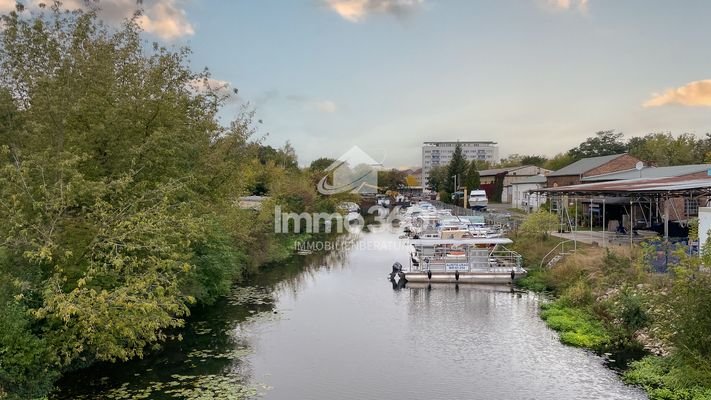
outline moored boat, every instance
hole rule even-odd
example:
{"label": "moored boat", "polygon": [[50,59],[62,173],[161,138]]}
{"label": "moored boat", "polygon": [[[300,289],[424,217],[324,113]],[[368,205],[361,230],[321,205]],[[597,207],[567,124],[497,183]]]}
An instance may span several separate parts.
{"label": "moored boat", "polygon": [[455,283],[510,283],[526,275],[527,271],[522,266],[521,256],[514,251],[508,249],[504,246],[513,242],[507,238],[459,238],[445,239],[438,238],[434,239],[410,239],[411,252],[408,267],[393,267],[400,270],[396,274],[408,282]]}

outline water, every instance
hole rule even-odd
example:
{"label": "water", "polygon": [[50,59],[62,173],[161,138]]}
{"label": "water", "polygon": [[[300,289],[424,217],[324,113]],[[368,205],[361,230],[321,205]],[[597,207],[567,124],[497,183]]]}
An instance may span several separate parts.
{"label": "water", "polygon": [[509,399],[646,399],[639,389],[624,385],[613,371],[605,367],[604,360],[590,352],[563,346],[537,315],[540,298],[533,294],[514,292],[507,286],[448,286],[394,288],[385,278],[393,261],[406,262],[406,250],[394,248],[398,240],[389,234],[362,234],[353,249],[324,256],[306,256],[266,270],[254,284],[258,289],[242,289],[231,299],[195,314],[182,342],[170,344],[161,352],[145,359],[118,365],[100,365],[70,375],[60,383],[62,391],[56,398],[85,398],[98,399],[143,397],[154,399],[191,398],[240,398],[233,393],[246,388],[267,399]]}

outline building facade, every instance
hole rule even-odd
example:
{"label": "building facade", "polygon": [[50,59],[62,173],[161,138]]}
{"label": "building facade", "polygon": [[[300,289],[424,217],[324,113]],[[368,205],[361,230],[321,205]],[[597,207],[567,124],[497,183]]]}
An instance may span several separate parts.
{"label": "building facade", "polygon": [[422,148],[422,184],[427,186],[430,170],[434,167],[448,165],[451,160],[457,144],[461,144],[463,157],[468,161],[475,160],[489,161],[492,165],[499,161],[499,150],[497,142],[487,141],[442,141],[438,142],[424,142]]}

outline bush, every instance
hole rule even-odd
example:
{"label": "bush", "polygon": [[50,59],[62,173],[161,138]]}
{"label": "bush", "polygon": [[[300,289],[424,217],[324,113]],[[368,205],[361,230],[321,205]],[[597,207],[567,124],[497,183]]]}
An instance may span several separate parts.
{"label": "bush", "polygon": [[624,373],[623,378],[626,383],[639,385],[647,391],[651,400],[711,400],[711,388],[698,383],[699,379],[708,381],[709,376],[699,376],[699,371],[694,368],[690,368],[686,362],[676,357],[667,357],[647,356],[641,360],[631,363],[629,369]]}
{"label": "bush", "polygon": [[31,332],[30,323],[25,309],[13,301],[9,301],[0,307],[0,398],[15,399],[28,399],[40,396],[49,391],[58,374],[52,367],[52,357],[44,340],[36,336]]}
{"label": "bush", "polygon": [[546,285],[545,278],[545,272],[539,269],[537,270],[529,271],[528,275],[516,281],[516,285],[522,288],[535,292],[543,292],[549,290],[548,286]]}
{"label": "bush", "polygon": [[540,210],[535,213],[530,214],[524,221],[519,228],[519,234],[525,237],[529,237],[544,240],[548,238],[550,232],[558,229],[558,218],[556,215],[546,211]]}
{"label": "bush", "polygon": [[593,293],[589,283],[581,280],[579,280],[565,289],[562,293],[560,299],[564,302],[573,306],[586,306],[592,303],[594,299]]}

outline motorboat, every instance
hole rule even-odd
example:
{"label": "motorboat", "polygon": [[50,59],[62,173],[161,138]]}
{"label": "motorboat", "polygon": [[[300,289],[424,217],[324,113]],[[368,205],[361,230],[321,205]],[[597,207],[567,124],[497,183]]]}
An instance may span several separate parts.
{"label": "motorboat", "polygon": [[393,267],[393,273],[408,282],[469,283],[510,283],[526,275],[527,271],[522,266],[522,257],[516,252],[505,247],[513,242],[507,238],[441,238],[410,239],[410,258],[408,264],[405,268],[397,262]]}

